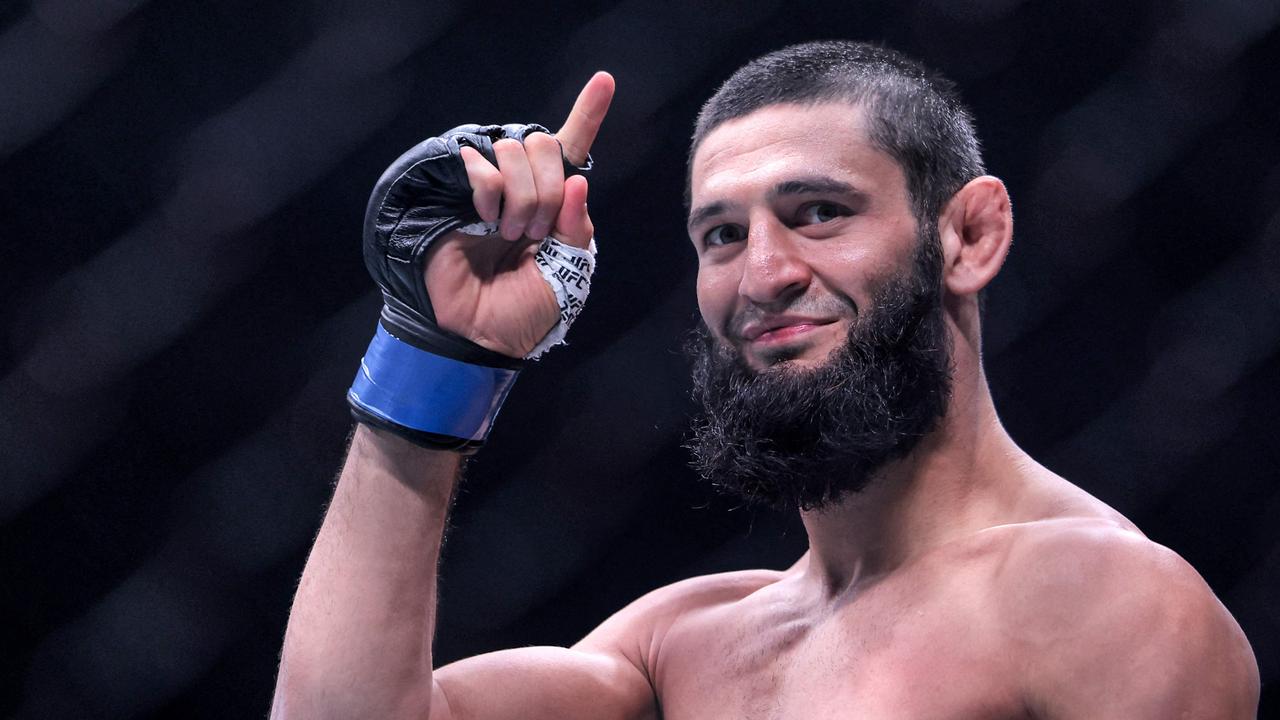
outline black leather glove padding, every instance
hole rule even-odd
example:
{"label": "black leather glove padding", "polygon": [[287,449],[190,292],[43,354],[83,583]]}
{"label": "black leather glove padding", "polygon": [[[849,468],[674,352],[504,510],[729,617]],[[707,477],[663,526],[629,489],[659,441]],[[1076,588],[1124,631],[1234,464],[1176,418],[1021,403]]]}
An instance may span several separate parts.
{"label": "black leather glove padding", "polygon": [[[496,165],[492,142],[506,137],[522,141],[531,132],[550,132],[540,125],[462,125],[442,135],[419,143],[399,158],[382,174],[372,193],[365,216],[364,255],[367,268],[383,292],[385,303],[381,319],[386,329],[396,337],[426,351],[476,365],[520,369],[525,361],[491,351],[461,336],[439,327],[424,283],[425,254],[431,243],[445,233],[480,220],[473,206],[471,189],[460,153],[461,146],[471,146]],[[566,164],[566,174],[582,174],[593,165],[589,157],[583,167]]]}

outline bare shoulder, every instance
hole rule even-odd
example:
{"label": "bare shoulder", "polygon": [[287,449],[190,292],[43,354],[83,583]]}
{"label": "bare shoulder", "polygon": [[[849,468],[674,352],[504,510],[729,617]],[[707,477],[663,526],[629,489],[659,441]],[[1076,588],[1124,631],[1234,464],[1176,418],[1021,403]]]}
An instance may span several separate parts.
{"label": "bare shoulder", "polygon": [[1135,530],[1103,519],[1066,517],[1021,524],[1008,529],[995,582],[1005,607],[1016,615],[1027,610],[1047,629],[1061,619],[1079,620],[1081,611],[1102,611],[1108,616],[1123,613],[1136,613],[1134,621],[1152,613],[1174,610],[1187,614],[1230,617],[1199,574],[1175,552],[1147,538]]}
{"label": "bare shoulder", "polygon": [[583,644],[590,645],[602,642],[620,642],[639,648],[646,658],[674,624],[683,618],[701,611],[733,603],[782,579],[784,572],[769,570],[745,570],[693,577],[654,590],[641,597],[613,615],[583,640]]}
{"label": "bare shoulder", "polygon": [[636,601],[636,607],[670,607],[699,606],[733,602],[777,581],[784,575],[782,571],[755,569],[728,572],[692,577],[654,590]]}
{"label": "bare shoulder", "polygon": [[1012,652],[1023,655],[1029,703],[1053,717],[1253,717],[1259,692],[1258,670],[1250,645],[1236,622],[1194,568],[1173,551],[1148,539],[1127,523],[1096,517],[1061,517],[1008,527],[993,585],[1002,633]]}

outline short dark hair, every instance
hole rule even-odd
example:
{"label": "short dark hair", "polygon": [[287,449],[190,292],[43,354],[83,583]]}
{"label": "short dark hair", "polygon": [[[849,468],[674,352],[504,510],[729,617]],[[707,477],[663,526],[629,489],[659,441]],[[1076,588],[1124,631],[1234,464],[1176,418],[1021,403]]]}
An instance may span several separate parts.
{"label": "short dark hair", "polygon": [[813,105],[841,100],[866,111],[870,141],[897,161],[903,170],[914,213],[919,224],[934,223],[945,204],[965,183],[986,173],[971,114],[963,105],[953,83],[913,59],[885,47],[853,41],[820,41],[791,46],[758,58],[736,71],[705,104],[699,114],[689,153],[686,186],[686,206],[690,201],[693,156],[701,143],[718,125],[775,104]]}

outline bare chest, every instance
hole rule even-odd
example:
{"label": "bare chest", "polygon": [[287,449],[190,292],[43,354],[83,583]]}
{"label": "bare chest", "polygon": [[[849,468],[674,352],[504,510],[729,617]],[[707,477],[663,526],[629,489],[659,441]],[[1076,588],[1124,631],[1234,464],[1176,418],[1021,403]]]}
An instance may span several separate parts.
{"label": "bare chest", "polygon": [[818,620],[785,606],[783,598],[760,598],[713,612],[672,630],[655,678],[664,720],[687,720],[874,719],[946,718],[950,720],[1024,717],[1017,694],[1012,661],[1006,648],[1002,648],[993,623],[971,610],[967,598],[905,598],[887,592],[882,598],[853,603]]}

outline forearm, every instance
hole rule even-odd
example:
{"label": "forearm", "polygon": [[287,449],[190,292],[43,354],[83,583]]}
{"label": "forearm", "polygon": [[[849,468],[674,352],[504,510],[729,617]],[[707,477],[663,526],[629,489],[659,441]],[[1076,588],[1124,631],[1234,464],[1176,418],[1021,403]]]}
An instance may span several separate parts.
{"label": "forearm", "polygon": [[302,575],[287,629],[274,702],[273,718],[372,717],[426,716],[431,692],[431,644],[434,628],[437,562],[450,499],[460,469],[457,453],[423,450],[395,436],[358,425],[332,501]]}

